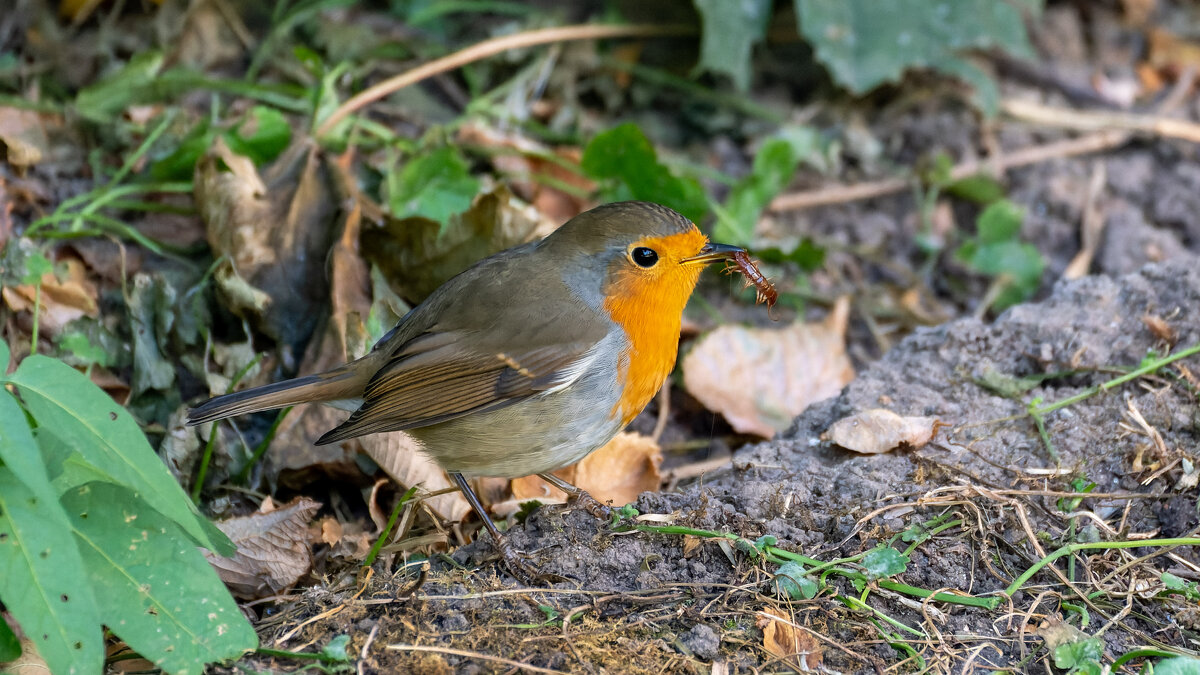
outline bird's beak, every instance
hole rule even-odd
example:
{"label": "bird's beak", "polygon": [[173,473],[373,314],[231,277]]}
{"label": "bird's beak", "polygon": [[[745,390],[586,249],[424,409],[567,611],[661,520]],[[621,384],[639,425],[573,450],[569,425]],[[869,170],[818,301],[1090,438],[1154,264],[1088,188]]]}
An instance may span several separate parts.
{"label": "bird's beak", "polygon": [[736,253],[745,253],[745,250],[739,247],[716,243],[707,243],[700,251],[697,255],[682,260],[681,262],[685,264],[707,264],[721,260],[726,260],[732,257]]}

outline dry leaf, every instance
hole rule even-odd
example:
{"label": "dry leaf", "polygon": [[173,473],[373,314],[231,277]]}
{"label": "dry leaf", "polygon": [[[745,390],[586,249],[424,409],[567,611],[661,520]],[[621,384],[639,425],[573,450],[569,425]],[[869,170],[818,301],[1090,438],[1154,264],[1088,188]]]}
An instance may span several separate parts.
{"label": "dry leaf", "polygon": [[[621,506],[634,501],[642,492],[656,490],[661,486],[661,475],[658,471],[662,461],[661,451],[654,439],[634,433],[621,433],[605,445],[595,451],[576,464],[553,473],[590,494],[600,502]],[[549,485],[535,475],[512,480],[513,499],[517,502],[532,500],[561,503],[567,499],[565,493]]]}
{"label": "dry leaf", "polygon": [[21,168],[29,167],[40,162],[49,151],[49,141],[43,123],[42,114],[36,111],[12,107],[0,107],[0,140],[7,148],[7,160],[10,165]]}
{"label": "dry leaf", "polygon": [[[430,458],[420,450],[420,444],[410,436],[402,432],[390,432],[369,435],[358,439],[363,451],[367,454],[391,477],[399,484],[406,487],[421,485],[424,490],[431,492],[453,487],[443,470]],[[424,503],[440,516],[449,521],[459,521],[470,511],[470,505],[460,492],[455,491],[427,499]]]}
{"label": "dry leaf", "polygon": [[394,290],[408,302],[419,302],[452,277],[487,256],[513,246],[542,238],[554,230],[555,224],[544,221],[536,211],[513,197],[506,187],[500,186],[491,192],[477,196],[467,211],[452,217],[444,224],[423,217],[395,218],[387,217],[382,227],[366,227],[362,233],[362,249],[364,256],[381,270]]}
{"label": "dry leaf", "polygon": [[330,546],[329,556],[346,560],[355,560],[360,561],[365,559],[374,543],[374,535],[364,529],[362,522],[341,523],[331,515],[321,519],[319,526],[320,530],[319,539]]}
{"label": "dry leaf", "polygon": [[[583,195],[591,194],[596,188],[595,184],[580,171],[573,171],[564,167],[564,163],[579,167],[583,152],[577,147],[547,147],[525,136],[478,124],[468,124],[459,129],[458,138],[461,142],[503,150],[493,155],[492,162],[518,197],[533,205],[544,221],[549,221],[551,226],[566,221],[588,208],[589,202]],[[559,189],[558,184],[574,187],[578,191],[571,193]],[[560,161],[551,161],[547,156],[556,156]]]}
{"label": "dry leaf", "polygon": [[259,330],[286,345],[299,345],[310,338],[322,313],[313,309],[326,306],[329,292],[325,263],[332,241],[336,205],[316,146],[308,138],[297,141],[271,167],[262,178],[248,158],[233,153],[219,135],[211,148],[196,164],[194,197],[214,253],[230,261],[216,272],[217,286],[232,311],[253,321]]}
{"label": "dry leaf", "polygon": [[[41,280],[41,306],[39,316],[39,326],[48,336],[55,337],[68,323],[84,316],[98,317],[97,290],[87,277],[87,271],[79,258],[69,257],[59,262],[60,269],[65,264],[65,273],[61,280],[52,272],[45,273]],[[38,292],[35,285],[24,285],[14,287],[6,286],[2,288],[3,299],[10,309],[17,312],[28,311],[32,312]]]}
{"label": "dry leaf", "polygon": [[905,446],[917,448],[927,444],[936,432],[939,423],[935,417],[904,417],[885,409],[870,409],[841,419],[833,423],[820,438],[846,449],[865,454],[881,454]]}
{"label": "dry leaf", "polygon": [[1170,325],[1166,320],[1157,315],[1145,314],[1140,318],[1143,323],[1157,339],[1161,340],[1170,344],[1174,345],[1178,338],[1178,334]]}
{"label": "dry leaf", "polygon": [[757,625],[764,631],[763,645],[769,653],[781,658],[797,657],[795,661],[789,660],[803,672],[816,671],[821,667],[823,652],[817,640],[806,631],[797,628],[789,618],[777,610],[769,608],[762,611]]}
{"label": "dry leaf", "polygon": [[795,417],[813,403],[835,395],[854,377],[854,370],[845,351],[845,334],[849,312],[849,301],[842,297],[824,322],[813,324],[798,322],[781,329],[757,329],[731,325],[722,326],[702,338],[683,360],[684,385],[688,392],[709,409],[721,413],[736,431],[769,437],[788,428]]}
{"label": "dry leaf", "polygon": [[238,552],[230,559],[205,551],[206,557],[232,592],[239,597],[254,598],[270,596],[292,585],[311,568],[311,557],[307,523],[322,505],[317,501],[301,497],[274,511],[257,513],[220,522],[216,524],[236,545]]}

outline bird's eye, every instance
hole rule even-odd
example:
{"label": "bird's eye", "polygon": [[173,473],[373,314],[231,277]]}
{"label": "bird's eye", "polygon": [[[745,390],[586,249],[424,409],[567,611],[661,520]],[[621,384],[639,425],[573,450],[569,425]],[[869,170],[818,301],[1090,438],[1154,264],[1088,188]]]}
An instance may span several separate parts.
{"label": "bird's eye", "polygon": [[659,257],[656,251],[647,247],[636,247],[631,253],[632,260],[638,265],[644,268],[648,268],[654,266],[657,262]]}

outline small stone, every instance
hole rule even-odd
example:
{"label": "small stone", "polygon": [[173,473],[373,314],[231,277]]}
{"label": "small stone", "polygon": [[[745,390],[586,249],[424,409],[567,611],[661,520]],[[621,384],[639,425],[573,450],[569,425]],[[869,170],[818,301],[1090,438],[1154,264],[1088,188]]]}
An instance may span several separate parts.
{"label": "small stone", "polygon": [[720,642],[720,637],[712,628],[704,624],[698,624],[678,638],[681,642],[689,648],[697,657],[710,661],[718,657]]}

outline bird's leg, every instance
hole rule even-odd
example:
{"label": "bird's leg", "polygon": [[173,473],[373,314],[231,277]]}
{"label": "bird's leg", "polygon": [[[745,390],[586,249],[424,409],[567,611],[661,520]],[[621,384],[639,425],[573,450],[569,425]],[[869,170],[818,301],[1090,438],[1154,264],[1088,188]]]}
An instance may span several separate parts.
{"label": "bird's leg", "polygon": [[569,500],[573,500],[596,518],[606,521],[610,520],[612,515],[612,508],[600,502],[587,492],[548,472],[537,474],[544,481],[568,494]]}
{"label": "bird's leg", "polygon": [[520,552],[515,549],[504,535],[500,532],[487,513],[476,495],[469,485],[466,479],[459,473],[448,472],[471,506],[482,520],[483,524],[490,533],[505,565],[514,576],[527,585],[534,585],[537,580],[543,576],[534,569]]}

